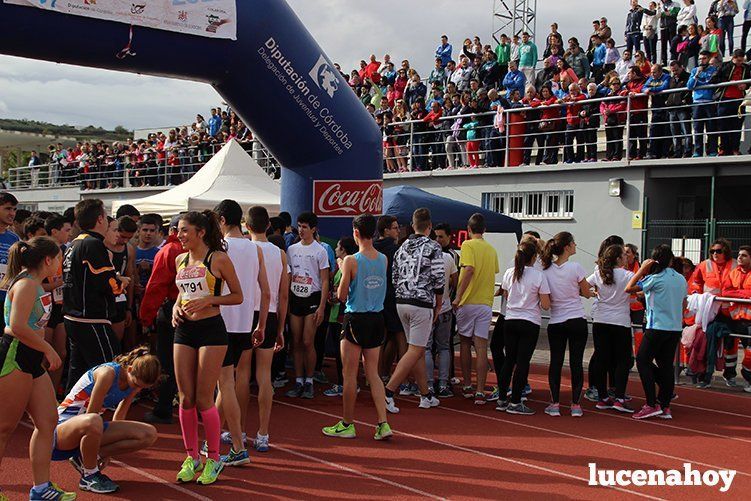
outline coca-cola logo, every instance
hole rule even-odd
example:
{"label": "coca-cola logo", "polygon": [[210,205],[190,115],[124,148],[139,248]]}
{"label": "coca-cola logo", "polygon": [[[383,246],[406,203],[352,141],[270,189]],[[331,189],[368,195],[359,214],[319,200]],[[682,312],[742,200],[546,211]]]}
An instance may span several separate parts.
{"label": "coca-cola logo", "polygon": [[382,181],[377,180],[369,181],[314,181],[314,213],[320,217],[352,217],[367,213],[375,215],[381,214],[383,205],[383,192]]}

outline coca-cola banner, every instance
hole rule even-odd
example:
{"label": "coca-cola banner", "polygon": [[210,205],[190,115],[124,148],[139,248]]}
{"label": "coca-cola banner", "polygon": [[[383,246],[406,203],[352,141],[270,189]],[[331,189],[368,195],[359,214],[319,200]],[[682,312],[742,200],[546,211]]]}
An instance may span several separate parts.
{"label": "coca-cola banner", "polygon": [[314,185],[314,213],[320,217],[353,217],[367,213],[375,215],[381,215],[383,206],[383,180],[353,181],[347,181],[315,180]]}

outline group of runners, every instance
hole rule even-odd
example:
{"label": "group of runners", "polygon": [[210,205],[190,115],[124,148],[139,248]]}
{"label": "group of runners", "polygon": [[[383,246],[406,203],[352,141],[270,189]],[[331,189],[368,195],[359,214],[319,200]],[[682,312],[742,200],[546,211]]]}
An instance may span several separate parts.
{"label": "group of runners", "polygon": [[[212,211],[190,212],[171,218],[165,240],[148,235],[161,221],[132,213],[109,219],[101,201],[88,199],[76,204],[72,221],[49,214],[42,234],[30,221],[20,229],[23,239],[11,231],[18,201],[9,193],[0,193],[0,297],[5,303],[4,331],[0,344],[0,392],[7,406],[0,418],[0,457],[26,411],[34,426],[29,447],[33,478],[31,500],[70,500],[76,497],[50,481],[50,461],[68,460],[80,474],[79,488],[104,495],[119,486],[102,472],[112,457],[149,447],[157,438],[156,424],[172,422],[174,391],[186,457],[175,478],[179,482],[215,483],[224,467],[249,463],[248,444],[260,453],[269,450],[269,425],[275,383],[286,378],[277,363],[290,341],[295,378],[288,398],[315,398],[314,380],[323,354],[319,342],[322,328],[335,335],[338,382],[323,395],[342,398],[342,419],[321,431],[328,437],[354,438],[360,361],[378,418],[372,438],[383,441],[394,435],[387,416],[398,413],[395,395],[418,395],[418,408],[431,409],[454,395],[454,384],[478,406],[496,400],[496,410],[519,415],[535,414],[526,403],[530,365],[541,329],[543,309],[551,311],[548,324],[550,404],[543,411],[550,416],[561,416],[561,373],[567,348],[572,384],[570,414],[583,416],[584,353],[589,333],[582,298],[592,298],[594,353],[589,363],[589,395],[598,408],[633,413],[635,418],[672,417],[673,363],[683,323],[687,283],[681,260],[662,244],[640,265],[635,248],[614,235],[603,242],[592,274],[570,258],[576,254],[575,237],[563,231],[544,243],[533,231],[523,236],[498,288],[499,258],[494,247],[484,239],[485,223],[482,214],[471,215],[459,254],[451,246],[451,228],[433,224],[428,208],[416,209],[406,236],[393,216],[360,215],[353,220],[352,236],[341,237],[334,250],[319,239],[315,213],[299,213],[295,232],[289,220],[271,218],[265,208],[256,205],[245,212],[236,201],[224,200]],[[141,422],[126,420],[132,402],[159,382],[157,403]],[[629,406],[626,383],[635,359],[647,403],[637,412]],[[495,297],[502,296],[502,310],[494,325],[490,347],[499,385],[487,391],[488,347]],[[250,442],[246,435],[251,379],[257,384],[258,430]],[[149,346],[139,346],[139,334],[127,337],[134,316],[154,333]],[[740,249],[737,269],[744,270],[737,291],[744,292],[751,265],[746,247]],[[66,358],[68,370],[65,396],[59,403],[56,392]],[[454,333],[460,337],[460,365],[454,369]],[[645,326],[637,329],[640,348],[633,350],[632,323]],[[142,277],[139,261],[154,268]],[[109,421],[102,418],[106,409],[115,411]],[[145,238],[130,242],[146,226]],[[205,432],[199,438],[199,415]],[[230,447],[222,456],[221,443]]]}

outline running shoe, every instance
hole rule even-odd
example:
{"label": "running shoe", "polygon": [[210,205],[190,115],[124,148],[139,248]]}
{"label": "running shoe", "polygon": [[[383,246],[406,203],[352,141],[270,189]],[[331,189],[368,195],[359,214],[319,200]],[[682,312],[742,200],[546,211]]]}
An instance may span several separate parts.
{"label": "running shoe", "polygon": [[600,410],[605,410],[614,408],[613,407],[614,401],[609,396],[607,399],[598,401],[595,407]]}
{"label": "running shoe", "polygon": [[583,411],[581,405],[577,404],[572,404],[570,410],[572,418],[573,417],[583,417]]}
{"label": "running shoe", "polygon": [[509,401],[507,400],[503,400],[499,399],[497,402],[496,408],[495,410],[502,412],[506,411],[509,405]]}
{"label": "running shoe", "polygon": [[0,501],[9,501],[9,498],[4,494],[2,490],[0,490]]}
{"label": "running shoe", "polygon": [[[615,401],[617,398],[616,394],[615,389],[611,388],[612,389],[608,389],[608,397],[613,400]],[[624,397],[624,402],[628,402],[632,401],[632,396],[625,394]]]}
{"label": "running shoe", "polygon": [[662,409],[662,413],[657,416],[658,418],[668,420],[672,420],[672,415],[671,411],[669,407],[666,407]]}
{"label": "running shoe", "polygon": [[527,396],[531,394],[532,392],[531,386],[528,384],[526,384],[522,393],[523,396]]}
{"label": "running shoe", "polygon": [[400,409],[395,405],[393,397],[387,397],[385,398],[386,404],[386,408],[389,413],[396,414],[400,412]]}
{"label": "running shoe", "polygon": [[494,386],[492,391],[488,397],[487,398],[487,402],[491,402],[499,400],[500,396],[500,390],[498,386]]}
{"label": "running shoe", "polygon": [[454,393],[453,393],[452,389],[447,386],[440,386],[438,390],[437,396],[441,398],[449,398],[454,397]]}
{"label": "running shoe", "polygon": [[199,451],[199,454],[204,456],[207,457],[208,457],[208,446],[207,441],[203,441]]}
{"label": "running shoe", "polygon": [[507,408],[506,407],[506,412],[510,414],[525,415],[531,415],[535,414],[535,411],[528,407],[522,402],[517,404],[509,404]]}
{"label": "running shoe", "polygon": [[300,398],[303,396],[304,390],[304,386],[302,383],[298,383],[296,382],[294,387],[288,391],[287,391],[285,395],[290,398]]}
{"label": "running shoe", "polygon": [[328,384],[329,382],[326,376],[323,372],[324,371],[314,371],[313,376],[314,383],[315,382],[321,384]]}
{"label": "running shoe", "polygon": [[727,378],[723,377],[724,383],[725,381],[726,386],[731,387],[737,387],[738,385],[737,381],[735,377]]}
{"label": "running shoe", "polygon": [[182,482],[184,483],[193,481],[197,472],[200,472],[203,468],[203,464],[198,460],[194,460],[192,457],[188,456],[182,464],[181,468],[176,477],[177,482]]}
{"label": "running shoe", "polygon": [[401,396],[419,396],[420,394],[418,386],[414,382],[409,384],[404,384],[400,385],[400,389],[399,394]]}
{"label": "running shoe", "polygon": [[324,390],[323,395],[329,397],[341,397],[343,394],[343,386],[339,385],[333,385],[332,387],[326,390]]}
{"label": "running shoe", "polygon": [[560,412],[560,407],[559,403],[551,403],[545,408],[544,413],[554,417],[558,417],[561,415]]}
{"label": "running shoe", "polygon": [[634,413],[635,411],[624,402],[626,401],[619,399],[617,399],[613,402],[612,409],[623,413]]}
{"label": "running shoe", "polygon": [[230,448],[229,454],[219,457],[222,463],[227,466],[240,466],[251,462],[248,452],[246,449],[239,451],[235,451],[234,448]]}
{"label": "running shoe", "polygon": [[79,482],[79,488],[84,491],[87,491],[99,494],[105,494],[114,492],[118,490],[119,486],[108,477],[97,470],[97,472],[88,476],[83,476]]}
{"label": "running shoe", "polygon": [[706,389],[711,387],[711,381],[700,381],[697,385],[696,383],[696,388],[701,389]]}
{"label": "running shoe", "polygon": [[356,437],[356,433],[354,423],[350,423],[349,425],[345,425],[342,421],[338,421],[335,425],[327,427],[322,428],[323,434],[327,436],[334,437],[352,439]]}
{"label": "running shoe", "polygon": [[474,398],[474,404],[477,405],[485,405],[487,401],[487,397],[485,393],[483,392],[476,392]]}
{"label": "running shoe", "polygon": [[276,388],[281,388],[285,386],[289,381],[286,375],[284,374],[279,374],[274,378],[273,383],[273,387]]}
{"label": "running shoe", "polygon": [[309,399],[313,399],[314,397],[314,387],[312,382],[309,382],[304,384],[303,389],[302,398]]}
{"label": "running shoe", "polygon": [[420,402],[418,406],[420,408],[426,409],[439,406],[440,402],[432,393],[429,393],[427,397],[420,397]]}
{"label": "running shoe", "polygon": [[254,449],[258,452],[267,452],[269,449],[269,436],[267,435],[264,436],[257,434],[256,438],[255,438],[253,443]]}
{"label": "running shoe", "polygon": [[455,386],[461,384],[461,380],[457,377],[452,377],[450,380],[450,384],[453,386]]}
{"label": "running shoe", "polygon": [[473,387],[471,386],[464,386],[462,389],[462,394],[464,398],[473,398],[475,393]]}
{"label": "running shoe", "polygon": [[584,398],[588,400],[593,402],[597,402],[599,401],[599,397],[597,389],[593,387],[590,387],[585,391]]}
{"label": "running shoe", "polygon": [[744,392],[751,393],[751,384],[748,384],[743,388]]}
{"label": "running shoe", "polygon": [[203,471],[196,481],[198,484],[207,485],[213,484],[217,480],[219,475],[224,468],[224,464],[220,461],[216,461],[210,458],[205,463]]}
{"label": "running shoe", "polygon": [[[221,433],[221,437],[220,439],[222,444],[228,445],[232,445],[232,437],[230,431],[226,431]],[[242,440],[244,444],[247,442],[247,435],[244,431],[242,434]]]}
{"label": "running shoe", "polygon": [[[30,489],[29,498],[30,501],[71,501],[76,499],[77,495],[75,492],[66,492],[54,483],[50,482],[44,489],[38,490],[32,488]],[[0,499],[4,499],[7,500],[8,498],[0,492]]]}
{"label": "running shoe", "polygon": [[658,403],[653,408],[647,404],[645,404],[640,411],[636,412],[633,416],[634,419],[644,419],[659,415],[663,412]]}
{"label": "running shoe", "polygon": [[388,440],[393,434],[392,430],[390,426],[386,421],[377,425],[375,434],[374,435],[374,439],[379,441],[384,440]]}
{"label": "running shoe", "polygon": [[81,477],[82,476],[84,475],[84,467],[80,456],[81,455],[70,458],[68,460],[70,464],[74,467]]}

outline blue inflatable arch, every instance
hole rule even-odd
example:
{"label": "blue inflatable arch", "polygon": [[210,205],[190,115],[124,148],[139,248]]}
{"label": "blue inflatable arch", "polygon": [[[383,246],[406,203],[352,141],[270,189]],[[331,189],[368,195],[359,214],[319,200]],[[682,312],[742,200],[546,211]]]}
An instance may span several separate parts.
{"label": "blue inflatable arch", "polygon": [[[34,59],[210,83],[284,166],[282,178],[282,208],[295,216],[314,207],[319,215],[330,215],[320,219],[321,233],[333,238],[351,232],[351,216],[381,207],[372,201],[382,182],[382,149],[379,129],[355,95],[288,4],[282,0],[237,0],[237,40],[210,38],[135,26],[133,48],[137,55],[120,59],[116,57],[128,39],[129,26],[123,23],[64,14],[42,9],[7,4],[0,0],[0,53]],[[313,182],[326,180],[371,181],[375,183],[318,183],[318,198],[314,200]]]}

